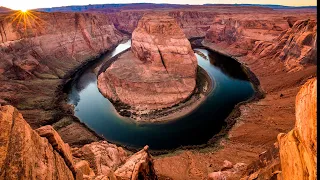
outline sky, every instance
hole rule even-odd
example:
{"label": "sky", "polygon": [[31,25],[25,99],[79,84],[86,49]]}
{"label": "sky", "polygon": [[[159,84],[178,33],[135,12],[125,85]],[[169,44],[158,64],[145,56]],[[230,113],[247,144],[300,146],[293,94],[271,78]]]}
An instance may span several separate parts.
{"label": "sky", "polygon": [[204,4],[208,3],[217,4],[236,4],[234,3],[241,4],[276,4],[292,6],[317,6],[317,0],[222,0],[224,1],[218,0],[112,0],[114,1],[106,0],[0,0],[0,6],[2,6],[17,10],[32,9],[36,8],[53,7],[65,6],[76,5],[101,4],[122,3],[139,3],[143,2],[154,3],[160,3],[183,4]]}

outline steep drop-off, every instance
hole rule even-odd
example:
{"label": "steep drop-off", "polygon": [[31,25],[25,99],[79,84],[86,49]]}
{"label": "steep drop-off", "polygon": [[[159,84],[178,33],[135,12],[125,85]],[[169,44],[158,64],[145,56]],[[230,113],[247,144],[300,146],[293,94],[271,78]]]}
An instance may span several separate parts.
{"label": "steep drop-off", "polygon": [[148,151],[148,146],[129,157],[123,149],[104,141],[96,142],[86,145],[81,148],[70,149],[69,145],[64,143],[60,136],[49,124],[33,131],[16,108],[9,106],[0,106],[0,128],[1,132],[0,137],[0,178],[9,180],[14,179],[64,179],[68,180],[77,179],[123,179],[127,180],[148,179],[156,179],[157,177],[154,172],[153,165],[153,160]]}
{"label": "steep drop-off", "polygon": [[[32,127],[36,128],[42,125],[49,124],[62,118],[61,111],[55,102],[61,103],[59,97],[63,95],[62,93],[56,94],[55,92],[61,82],[66,80],[79,66],[109,50],[116,45],[122,40],[123,36],[120,32],[115,29],[113,25],[105,15],[97,13],[43,13],[30,11],[25,15],[26,21],[20,20],[24,15],[17,11],[0,14],[0,83],[0,104],[10,104],[16,106],[23,114]],[[80,131],[82,125],[75,124]],[[98,139],[92,136],[90,141]]]}

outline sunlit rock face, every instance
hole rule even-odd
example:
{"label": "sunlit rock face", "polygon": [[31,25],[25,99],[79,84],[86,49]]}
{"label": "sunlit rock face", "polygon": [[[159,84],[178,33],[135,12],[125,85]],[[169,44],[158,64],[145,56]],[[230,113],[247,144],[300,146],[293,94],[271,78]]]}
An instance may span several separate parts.
{"label": "sunlit rock face", "polygon": [[[43,75],[53,78],[61,77],[69,70],[77,66],[88,59],[93,58],[110,49],[122,39],[122,34],[116,30],[114,26],[106,16],[96,13],[87,14],[83,13],[46,13],[42,12],[28,11],[27,13],[21,14],[13,14],[7,13],[0,14],[0,23],[2,28],[0,28],[0,54],[1,58],[0,67],[0,75],[10,79],[18,79],[22,80],[26,79],[43,78]],[[25,16],[26,22],[18,20],[20,16]]]}
{"label": "sunlit rock face", "polygon": [[[47,133],[52,135],[50,140],[44,137],[42,137],[27,124],[18,110],[11,106],[2,106],[0,109],[0,131],[1,129],[0,138],[0,179],[55,179],[63,179],[70,180],[75,179],[76,175],[73,166],[71,153],[68,145],[59,140],[60,138],[58,134],[54,131]],[[50,143],[55,142],[55,145]]]}
{"label": "sunlit rock face", "polygon": [[61,179],[65,180],[82,179],[129,179],[133,180],[140,179],[157,179],[153,165],[153,159],[148,151],[148,145],[141,150],[129,157],[125,150],[105,141],[95,142],[91,143],[79,148],[73,148],[72,151],[68,144],[64,143],[59,134],[49,125],[41,127],[33,131],[27,122],[26,122],[16,108],[9,106],[0,106],[0,174],[0,179],[8,180],[15,179],[23,180],[36,179]]}
{"label": "sunlit rock face", "polygon": [[132,35],[132,44],[131,51],[127,52],[119,57],[105,72],[99,75],[98,80],[98,86],[102,94],[113,101],[119,101],[130,106],[134,109],[139,110],[152,110],[170,107],[181,102],[190,96],[193,92],[196,85],[197,61],[190,44],[181,29],[173,18],[166,15],[157,14],[155,15],[146,15],[142,17]]}
{"label": "sunlit rock face", "polygon": [[287,134],[279,134],[278,139],[280,150],[280,158],[281,162],[282,174],[284,180],[297,179],[317,179],[317,79],[313,78],[306,83],[301,89],[298,94],[296,98],[296,121],[295,128]]}

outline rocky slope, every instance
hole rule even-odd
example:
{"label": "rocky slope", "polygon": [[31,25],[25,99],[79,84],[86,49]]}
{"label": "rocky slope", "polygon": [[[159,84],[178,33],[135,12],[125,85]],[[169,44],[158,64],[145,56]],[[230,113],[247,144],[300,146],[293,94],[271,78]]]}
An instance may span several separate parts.
{"label": "rocky slope", "polygon": [[305,15],[299,18],[290,16],[277,16],[254,18],[243,15],[237,15],[239,16],[232,17],[220,16],[215,18],[213,23],[206,35],[206,42],[215,44],[219,47],[222,47],[230,49],[228,53],[234,57],[251,56],[254,58],[265,58],[278,60],[285,63],[286,68],[289,70],[296,71],[309,64],[316,64],[316,54],[317,50],[316,43],[316,34],[317,26],[314,17],[309,17]]}
{"label": "rocky slope", "polygon": [[129,157],[123,149],[106,142],[96,142],[86,145],[81,148],[72,149],[74,157],[72,155],[69,145],[64,143],[59,135],[49,124],[33,131],[16,108],[10,106],[0,106],[0,129],[2,133],[0,135],[0,175],[1,179],[89,179],[126,179],[130,180],[143,179],[158,179],[154,172],[152,158],[148,152],[148,146]]}
{"label": "rocky slope", "polygon": [[[72,110],[64,104],[59,105],[63,96],[60,89],[56,92],[60,84],[68,80],[74,71],[92,59],[109,50],[123,39],[123,35],[115,29],[112,23],[105,15],[97,13],[43,13],[31,11],[26,15],[26,22],[20,19],[23,15],[16,11],[10,13],[4,13],[0,14],[0,99],[0,105],[11,104],[18,108],[33,128],[37,128],[43,125],[50,124],[61,119],[68,124],[71,130],[63,131],[67,128],[62,128],[60,132],[64,139],[71,138],[75,138],[71,142],[82,143],[95,141],[99,139],[73,118],[69,116],[65,117],[63,116],[72,114]],[[87,136],[78,136],[81,135],[85,134]]]}
{"label": "rocky slope", "polygon": [[[255,13],[254,19],[244,12],[233,12],[228,15],[222,14],[217,16],[210,29],[203,44],[207,47],[226,55],[233,57],[246,66],[259,78],[261,90],[266,94],[263,99],[249,103],[240,106],[240,114],[235,125],[229,132],[228,136],[215,146],[198,151],[194,150],[188,150],[182,151],[173,156],[167,157],[157,157],[155,160],[155,168],[158,175],[175,179],[201,179],[208,178],[209,173],[220,171],[225,160],[229,160],[232,164],[243,163],[248,166],[253,162],[264,162],[264,159],[259,160],[259,155],[273,148],[279,133],[287,133],[294,127],[295,121],[295,99],[298,92],[302,85],[310,78],[316,76],[316,67],[313,63],[307,64],[298,69],[293,70],[287,67],[285,61],[272,56],[259,57],[259,53],[255,54],[252,52],[255,47],[255,42],[263,41],[278,44],[278,39],[282,34],[288,31],[295,32],[299,31],[294,26],[297,21],[310,19],[310,22],[315,19],[317,13],[299,13],[299,16],[295,15],[296,11],[276,11],[278,12],[260,13]],[[232,169],[230,179],[241,179],[245,170],[236,171]],[[270,160],[277,159],[277,155],[261,155],[263,157],[267,156]],[[176,167],[170,170],[164,168],[169,165]],[[278,52],[285,50],[279,46]],[[303,28],[306,32],[310,32],[307,28]],[[271,29],[275,26],[279,26],[280,28]],[[312,27],[308,25],[306,27]]]}
{"label": "rocky slope", "polygon": [[[282,133],[278,134],[278,140],[275,144],[275,146],[264,152],[259,155],[259,160],[252,162],[247,168],[242,170],[245,174],[245,176],[241,178],[242,180],[263,179],[277,179],[281,180],[292,179],[317,179],[317,148],[317,129],[317,105],[316,101],[317,97],[317,78],[312,78],[305,83],[301,88],[296,97],[295,110],[296,108],[296,120],[294,129],[287,133],[288,134]],[[231,179],[234,173],[229,168],[211,174],[216,176],[212,179],[224,178]]]}
{"label": "rocky slope", "polygon": [[173,106],[188,98],[193,92],[196,85],[197,61],[189,42],[178,25],[173,18],[165,15],[157,14],[159,15],[146,15],[139,21],[139,25],[132,34],[132,42],[131,51],[127,52],[107,68],[105,72],[99,75],[98,80],[98,85],[100,92],[114,102],[120,101],[120,102],[128,105],[137,110],[155,110]]}

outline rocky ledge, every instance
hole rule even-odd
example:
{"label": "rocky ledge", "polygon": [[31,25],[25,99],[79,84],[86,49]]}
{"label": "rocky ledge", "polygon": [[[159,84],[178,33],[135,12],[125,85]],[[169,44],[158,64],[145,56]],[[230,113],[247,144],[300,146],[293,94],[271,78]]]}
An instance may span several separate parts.
{"label": "rocky ledge", "polygon": [[79,148],[70,148],[68,144],[64,143],[58,133],[49,125],[41,127],[33,131],[29,124],[25,121],[20,113],[12,106],[0,106],[0,173],[0,179],[63,179],[68,180],[79,179],[86,179],[90,180],[97,179],[122,179],[126,180],[147,179],[157,179],[153,166],[153,160],[148,151],[148,146],[146,146],[140,151],[129,157],[126,151],[121,148],[107,142],[103,141],[91,143]]}
{"label": "rocky ledge", "polygon": [[146,15],[142,17],[132,35],[132,45],[131,50],[123,54],[102,73],[98,76],[98,86],[101,93],[110,100],[114,102],[130,106],[131,110],[136,113],[149,113],[153,111],[174,106],[188,99],[194,92],[196,85],[197,67],[197,61],[189,41],[185,36],[183,32],[176,22],[172,17],[165,15],[158,14],[156,15]]}

